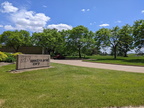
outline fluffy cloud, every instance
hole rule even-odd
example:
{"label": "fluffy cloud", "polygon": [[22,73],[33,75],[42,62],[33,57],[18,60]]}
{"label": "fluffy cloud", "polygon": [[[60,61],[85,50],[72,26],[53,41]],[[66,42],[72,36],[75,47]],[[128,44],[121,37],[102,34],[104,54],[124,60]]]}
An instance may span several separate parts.
{"label": "fluffy cloud", "polygon": [[[37,13],[33,11],[29,11],[25,9],[20,9],[16,7],[15,7],[11,4],[13,3],[5,2],[1,4],[2,8],[1,12],[3,13],[7,13],[7,16],[8,14],[10,20],[12,23],[12,25],[0,25],[0,27],[2,27],[6,30],[26,30],[34,32],[40,32],[42,31],[44,27],[46,27],[47,23],[50,19],[51,18],[47,16],[43,13]],[[72,26],[65,24],[51,24],[53,25],[48,25],[47,28],[53,29],[54,28],[58,29],[59,31],[64,30],[72,29]],[[89,11],[89,9],[88,9],[84,11]],[[42,7],[46,7],[45,5]]]}
{"label": "fluffy cloud", "polygon": [[100,24],[102,25],[98,25],[101,27],[111,26],[108,24]]}
{"label": "fluffy cloud", "polygon": [[45,27],[47,23],[47,21],[51,20],[49,19],[51,18],[47,16],[43,13],[36,13],[32,11],[23,10],[19,10],[21,11],[15,13],[11,15],[12,21],[16,24],[16,28],[19,29],[19,28],[22,29],[28,29],[33,31],[38,32],[43,30],[43,27]]}
{"label": "fluffy cloud", "polygon": [[88,11],[90,11],[90,9],[85,10]]}
{"label": "fluffy cloud", "polygon": [[119,21],[115,21],[115,23],[122,23],[122,21],[118,20]]}
{"label": "fluffy cloud", "polygon": [[45,8],[47,8],[47,6],[45,5],[42,6]]}
{"label": "fluffy cloud", "polygon": [[[7,30],[13,30],[15,29],[22,30],[20,29],[27,30],[35,32],[40,32],[44,29],[42,28],[45,27],[47,23],[50,19],[51,18],[47,16],[43,13],[35,13],[34,11],[20,10],[12,5],[12,4],[8,2],[5,2],[1,4],[3,9],[2,12],[4,13],[8,13],[9,16],[11,20],[14,25],[15,26],[10,25],[6,25],[3,27]],[[8,9],[10,8],[13,10]]]}
{"label": "fluffy cloud", "polygon": [[85,12],[85,9],[80,10],[83,12]]}
{"label": "fluffy cloud", "polygon": [[80,11],[85,12],[87,12],[91,10],[89,9],[83,9]]}
{"label": "fluffy cloud", "polygon": [[53,25],[48,25],[47,28],[51,29],[55,28],[59,30],[57,31],[67,30],[71,30],[72,28],[72,26],[65,24],[51,24]]}
{"label": "fluffy cloud", "polygon": [[5,24],[4,29],[9,30],[15,30],[17,28],[15,28],[10,25],[6,25]]}
{"label": "fluffy cloud", "polygon": [[18,8],[13,6],[12,3],[10,3],[6,1],[7,2],[4,2],[1,4],[2,8],[1,12],[6,13],[17,12],[18,10]]}
{"label": "fluffy cloud", "polygon": [[91,22],[90,25],[95,25],[97,23],[95,22]]}
{"label": "fluffy cloud", "polygon": [[144,13],[144,10],[142,10],[141,13]]}
{"label": "fluffy cloud", "polygon": [[3,27],[3,25],[0,25],[0,27]]}

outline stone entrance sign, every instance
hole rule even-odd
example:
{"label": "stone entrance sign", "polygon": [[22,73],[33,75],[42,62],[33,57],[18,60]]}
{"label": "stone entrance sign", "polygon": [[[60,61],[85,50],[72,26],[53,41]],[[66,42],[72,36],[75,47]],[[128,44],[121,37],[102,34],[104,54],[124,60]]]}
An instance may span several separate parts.
{"label": "stone entrance sign", "polygon": [[43,55],[29,54],[21,54],[17,56],[17,60],[16,67],[17,70],[22,69],[34,68],[41,67],[49,67],[50,65],[50,55]]}

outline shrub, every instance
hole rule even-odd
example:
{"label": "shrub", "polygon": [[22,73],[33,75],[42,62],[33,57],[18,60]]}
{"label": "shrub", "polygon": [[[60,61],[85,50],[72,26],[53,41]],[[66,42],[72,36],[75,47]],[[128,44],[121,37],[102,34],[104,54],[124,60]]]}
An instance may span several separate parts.
{"label": "shrub", "polygon": [[10,56],[14,56],[12,54],[7,52],[2,52],[5,54],[9,57]]}
{"label": "shrub", "polygon": [[17,55],[22,54],[21,52],[17,52],[13,54],[12,55],[16,58]]}
{"label": "shrub", "polygon": [[13,55],[13,54],[5,52],[4,53],[8,56],[5,61],[6,62],[15,62],[16,60],[14,56]]}
{"label": "shrub", "polygon": [[5,62],[15,62],[16,60],[16,58],[12,56],[10,56],[6,58]]}
{"label": "shrub", "polygon": [[6,60],[8,56],[4,53],[0,51],[0,61],[5,61]]}

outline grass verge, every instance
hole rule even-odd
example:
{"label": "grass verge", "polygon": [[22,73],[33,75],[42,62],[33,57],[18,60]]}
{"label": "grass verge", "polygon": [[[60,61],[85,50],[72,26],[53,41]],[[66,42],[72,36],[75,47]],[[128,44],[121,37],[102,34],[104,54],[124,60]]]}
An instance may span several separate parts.
{"label": "grass verge", "polygon": [[59,64],[53,64],[51,65],[55,68],[52,68],[27,72],[14,74],[6,72],[6,71],[14,69],[16,65],[11,65],[0,67],[0,93],[1,107],[4,108],[93,108],[91,107],[97,108],[115,106],[135,106],[144,105],[144,74],[138,73],[130,73],[119,71],[107,70],[90,68],[71,66]]}
{"label": "grass verge", "polygon": [[113,59],[113,56],[104,56],[97,55],[93,56],[86,57],[90,59],[87,59],[83,60],[83,61],[92,62],[103,63],[116,64],[125,65],[140,66],[144,66],[144,56],[136,56],[132,55],[128,57],[119,57],[118,55],[117,59]]}

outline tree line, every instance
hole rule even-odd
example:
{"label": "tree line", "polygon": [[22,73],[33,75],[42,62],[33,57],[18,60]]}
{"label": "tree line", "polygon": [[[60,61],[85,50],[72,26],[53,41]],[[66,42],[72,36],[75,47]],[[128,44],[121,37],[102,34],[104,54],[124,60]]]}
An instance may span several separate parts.
{"label": "tree line", "polygon": [[65,30],[59,31],[56,29],[44,29],[43,32],[38,33],[36,32],[31,35],[28,31],[24,30],[17,31],[19,30],[11,31],[4,31],[0,36],[0,42],[2,46],[6,46],[11,47],[17,52],[19,51],[19,47],[24,46],[39,46],[44,48],[45,49],[45,53],[52,55],[56,54],[71,55],[78,55],[80,59],[83,55],[88,55],[99,54],[101,53],[100,49],[110,47],[111,49],[111,53],[114,57],[116,60],[117,55],[127,57],[127,52],[133,49],[134,49],[138,50],[142,48],[144,44],[144,20],[136,20],[132,26],[131,26],[127,24],[121,27],[116,26],[111,29],[106,28],[102,28],[95,32],[90,31],[89,29],[81,25],[73,28],[72,30]]}

